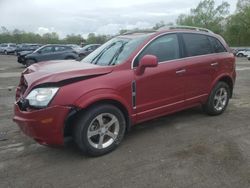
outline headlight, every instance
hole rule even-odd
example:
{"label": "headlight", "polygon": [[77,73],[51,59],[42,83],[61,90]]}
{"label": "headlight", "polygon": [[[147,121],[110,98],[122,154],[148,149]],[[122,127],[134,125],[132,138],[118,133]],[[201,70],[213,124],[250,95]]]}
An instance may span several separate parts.
{"label": "headlight", "polygon": [[58,90],[59,88],[52,87],[50,88],[38,88],[34,89],[30,92],[26,98],[28,101],[29,99],[29,105],[35,107],[46,107],[52,99]]}

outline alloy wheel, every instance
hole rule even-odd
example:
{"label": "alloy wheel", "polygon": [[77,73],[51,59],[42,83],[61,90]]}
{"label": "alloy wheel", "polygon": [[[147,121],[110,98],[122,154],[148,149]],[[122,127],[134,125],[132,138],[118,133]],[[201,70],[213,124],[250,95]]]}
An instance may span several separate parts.
{"label": "alloy wheel", "polygon": [[91,146],[97,149],[103,149],[108,147],[112,144],[113,144],[117,137],[119,132],[120,126],[119,122],[116,116],[110,113],[101,113],[93,119],[88,128],[87,135],[88,141]]}
{"label": "alloy wheel", "polygon": [[227,103],[228,98],[228,94],[226,89],[225,88],[221,88],[217,90],[214,97],[214,108],[218,111],[220,111],[224,109]]}

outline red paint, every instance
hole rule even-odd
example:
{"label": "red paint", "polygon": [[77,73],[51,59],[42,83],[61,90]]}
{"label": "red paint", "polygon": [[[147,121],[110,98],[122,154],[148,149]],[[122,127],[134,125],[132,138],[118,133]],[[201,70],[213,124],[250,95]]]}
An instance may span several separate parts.
{"label": "red paint", "polygon": [[[16,103],[14,120],[20,127],[24,133],[38,141],[39,143],[53,145],[63,145],[63,132],[66,119],[72,106],[82,109],[88,108],[93,103],[104,100],[113,100],[118,102],[126,109],[133,124],[141,122],[184,109],[205,103],[211,90],[218,80],[224,77],[228,77],[234,84],[235,78],[235,59],[232,53],[227,52],[223,53],[184,58],[158,64],[149,62],[156,61],[152,55],[144,59],[145,67],[131,69],[131,62],[136,55],[146,43],[155,37],[169,31],[162,31],[153,34],[122,64],[114,66],[100,66],[72,61],[60,61],[51,63],[39,63],[32,66],[22,74],[27,83],[25,87],[22,78],[17,90],[17,101],[22,97],[26,97],[31,90],[38,85],[50,83],[54,84],[69,79],[92,76],[91,77],[61,86],[59,90],[47,108],[38,110],[34,109],[29,109],[26,111],[21,111]],[[136,108],[133,108],[132,101],[132,82],[136,81]],[[219,38],[229,52],[228,47],[222,38],[212,34],[208,34]],[[218,66],[212,67],[211,64],[217,62]],[[182,32],[178,30],[169,32]],[[24,87],[25,92],[21,91]],[[52,122],[50,118],[54,118]]]}

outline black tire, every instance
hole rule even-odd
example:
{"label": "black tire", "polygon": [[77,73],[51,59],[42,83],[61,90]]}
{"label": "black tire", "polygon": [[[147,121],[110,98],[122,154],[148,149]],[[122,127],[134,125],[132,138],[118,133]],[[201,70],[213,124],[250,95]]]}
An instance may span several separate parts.
{"label": "black tire", "polygon": [[33,59],[27,59],[25,62],[25,66],[28,67],[33,64],[37,62]]}
{"label": "black tire", "polygon": [[[123,139],[125,133],[126,127],[126,122],[123,113],[116,107],[112,105],[106,104],[97,105],[90,108],[78,117],[76,124],[74,128],[74,139],[76,143],[80,149],[83,153],[92,156],[100,156],[110,152],[114,150],[120,144]],[[107,130],[110,134],[114,129],[115,135],[113,133],[114,139],[108,135]],[[90,132],[99,132],[90,136]],[[107,125],[106,133],[103,132],[106,131],[102,129]],[[115,132],[117,126],[119,126],[119,130]],[[103,120],[102,121],[102,127],[99,119]],[[113,119],[116,120],[112,124]],[[103,138],[101,145],[101,137]],[[107,124],[110,123],[110,126]],[[106,147],[103,145],[106,144]],[[105,141],[106,138],[106,143]]]}
{"label": "black tire", "polygon": [[236,56],[241,57],[245,56],[241,53],[240,53]]}
{"label": "black tire", "polygon": [[[203,105],[203,110],[209,115],[218,115],[222,114],[225,110],[228,104],[229,100],[231,94],[229,86],[227,83],[221,81],[217,83],[211,92],[207,101],[206,104]],[[220,100],[219,97],[221,97],[222,98]],[[221,93],[223,93],[223,95],[222,95]],[[221,96],[219,95],[221,94]]]}
{"label": "black tire", "polygon": [[71,56],[68,56],[64,59],[67,60],[74,60],[75,58]]}
{"label": "black tire", "polygon": [[8,53],[5,49],[4,54],[7,55],[8,55]]}

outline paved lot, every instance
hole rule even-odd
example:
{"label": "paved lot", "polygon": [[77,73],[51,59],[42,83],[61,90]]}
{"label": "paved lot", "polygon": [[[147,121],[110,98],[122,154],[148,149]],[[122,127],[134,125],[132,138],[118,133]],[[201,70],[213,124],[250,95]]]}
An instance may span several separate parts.
{"label": "paved lot", "polygon": [[16,63],[16,56],[1,56],[0,57],[0,139],[6,137],[6,141],[0,141],[0,188],[14,187],[27,188],[32,187],[36,188],[71,187],[144,187],[177,187],[184,188],[188,187],[207,188],[250,188],[250,62],[243,58],[237,60],[237,81],[233,98],[230,102],[227,110],[222,116],[210,117],[204,114],[199,107],[157,119],[134,127],[130,133],[126,135],[125,140],[117,150],[107,155],[96,158],[89,158],[81,155],[75,145],[71,141],[65,148],[50,148],[36,144],[33,140],[23,135],[12,121],[12,107],[14,100],[14,88],[18,83],[20,73],[24,68]]}

